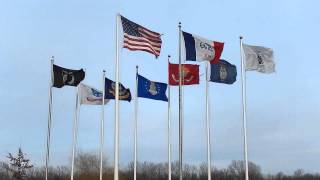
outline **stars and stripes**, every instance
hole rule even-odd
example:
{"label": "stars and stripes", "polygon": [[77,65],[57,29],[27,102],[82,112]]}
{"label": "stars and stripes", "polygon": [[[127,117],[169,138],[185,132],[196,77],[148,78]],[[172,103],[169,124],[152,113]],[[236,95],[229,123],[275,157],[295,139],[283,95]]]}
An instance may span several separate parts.
{"label": "stars and stripes", "polygon": [[143,27],[133,22],[122,16],[121,15],[121,19],[124,35],[124,48],[126,48],[133,51],[139,50],[148,52],[155,55],[157,58],[160,54],[162,41],[161,38],[161,34],[154,32]]}

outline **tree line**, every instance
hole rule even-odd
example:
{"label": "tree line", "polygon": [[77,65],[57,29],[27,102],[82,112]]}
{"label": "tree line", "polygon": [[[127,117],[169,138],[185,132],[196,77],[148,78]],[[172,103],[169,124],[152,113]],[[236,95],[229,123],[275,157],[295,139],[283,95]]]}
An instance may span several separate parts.
{"label": "tree line", "polygon": [[[30,160],[26,158],[20,148],[17,156],[9,154],[7,162],[0,162],[0,180],[43,180],[45,177],[45,167],[35,167],[31,165]],[[100,161],[99,157],[96,153],[80,152],[76,155],[75,166],[74,180],[90,180],[99,179]],[[266,175],[262,173],[260,166],[252,162],[249,162],[249,176],[250,180],[320,180],[320,174],[305,173],[303,169],[298,169],[291,175],[287,175],[282,172],[271,175]],[[168,163],[139,162],[137,165],[137,180],[168,180]],[[244,162],[240,160],[233,160],[227,168],[212,168],[211,172],[213,180],[244,180],[245,168]],[[183,170],[183,180],[207,180],[207,163],[203,163],[199,165],[195,165],[185,164]],[[70,176],[71,168],[66,166],[49,167],[49,180],[69,180]],[[119,176],[119,180],[133,180],[133,164],[132,162],[120,169]],[[104,162],[103,167],[104,167],[103,180],[113,180],[113,169],[109,164],[107,158],[104,158]],[[178,162],[172,162],[172,180],[179,180],[179,175]]]}

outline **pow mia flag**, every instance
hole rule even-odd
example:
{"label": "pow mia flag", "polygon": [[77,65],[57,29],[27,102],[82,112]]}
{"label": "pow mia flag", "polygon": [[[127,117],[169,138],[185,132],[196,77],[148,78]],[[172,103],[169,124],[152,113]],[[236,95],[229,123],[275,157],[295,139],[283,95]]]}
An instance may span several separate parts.
{"label": "pow mia flag", "polygon": [[271,73],[275,72],[275,64],[274,60],[273,51],[272,49],[260,46],[255,46],[243,44],[243,50],[245,57],[245,69],[248,71],[257,71],[263,73]]}
{"label": "pow mia flag", "polygon": [[66,85],[69,86],[77,86],[85,77],[85,72],[82,70],[84,69],[77,70],[67,69],[62,67],[56,66],[58,65],[53,65],[53,87],[60,88],[61,88]]}

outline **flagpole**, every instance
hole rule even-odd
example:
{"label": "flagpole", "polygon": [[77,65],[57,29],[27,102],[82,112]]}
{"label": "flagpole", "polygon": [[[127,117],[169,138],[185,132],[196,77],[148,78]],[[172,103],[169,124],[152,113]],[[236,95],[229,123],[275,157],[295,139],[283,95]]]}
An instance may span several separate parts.
{"label": "flagpole", "polygon": [[207,166],[208,180],[211,180],[211,150],[210,133],[210,117],[209,100],[209,76],[208,78],[209,72],[209,62],[206,62],[206,82],[205,86],[206,93],[205,91],[206,101],[206,128],[207,134],[206,132],[207,140]]}
{"label": "flagpole", "polygon": [[181,48],[181,23],[180,21],[178,26],[179,30],[179,180],[182,180],[183,176],[182,167],[183,169],[183,162],[182,164],[183,158],[182,160],[183,156],[182,154],[183,152],[183,132],[182,130],[183,126],[183,122],[182,97],[182,72]]}
{"label": "flagpole", "polygon": [[138,66],[136,66],[136,83],[135,100],[135,115],[134,119],[135,117],[134,126],[134,180],[136,180],[137,176],[137,132],[138,116]]}
{"label": "flagpole", "polygon": [[105,115],[104,111],[105,107],[104,108],[105,102],[105,97],[104,99],[105,95],[105,70],[103,70],[103,83],[102,90],[103,88],[102,101],[102,110],[101,119],[100,140],[100,175],[99,173],[100,177],[100,180],[102,180],[103,176],[103,154],[104,138],[104,113]]}
{"label": "flagpole", "polygon": [[[171,180],[171,115],[170,98],[170,91],[169,76],[168,78],[168,108],[167,112],[168,128],[168,180]],[[168,55],[168,66],[170,62],[170,55]]]}
{"label": "flagpole", "polygon": [[50,150],[51,132],[52,114],[52,95],[53,77],[53,72],[54,56],[52,56],[51,59],[50,70],[51,68],[51,78],[49,84],[49,101],[48,118],[47,134],[46,151],[45,168],[45,180],[48,180],[48,169],[50,154]]}
{"label": "flagpole", "polygon": [[248,169],[248,154],[247,135],[247,124],[246,105],[246,79],[245,66],[243,54],[243,38],[244,37],[240,36],[240,46],[241,64],[241,70],[242,88],[242,112],[243,124],[244,142],[244,149],[245,167],[245,180],[249,180]]}
{"label": "flagpole", "polygon": [[116,83],[115,81],[116,86],[115,99],[115,130],[114,155],[114,180],[118,180],[119,176],[118,177],[119,159],[119,116],[119,58],[120,60],[119,53],[119,30],[119,22],[120,14],[117,14],[116,19],[116,56],[115,69],[116,69],[115,73]]}
{"label": "flagpole", "polygon": [[75,179],[74,178],[74,169],[75,153],[75,148],[77,140],[77,134],[78,118],[78,114],[79,98],[79,86],[77,86],[76,91],[76,99],[75,112],[73,126],[73,137],[72,152],[72,156],[71,173],[71,180]]}

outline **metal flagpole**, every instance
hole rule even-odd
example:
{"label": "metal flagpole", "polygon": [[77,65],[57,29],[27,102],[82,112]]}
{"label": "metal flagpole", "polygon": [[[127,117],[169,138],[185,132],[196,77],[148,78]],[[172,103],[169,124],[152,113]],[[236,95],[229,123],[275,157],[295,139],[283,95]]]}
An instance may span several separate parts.
{"label": "metal flagpole", "polygon": [[138,66],[136,66],[136,84],[135,101],[135,115],[134,119],[135,117],[134,124],[134,180],[136,180],[137,176],[137,132],[138,116]]}
{"label": "metal flagpole", "polygon": [[53,77],[53,72],[54,56],[52,56],[51,59],[51,63],[50,67],[51,71],[51,79],[49,83],[49,102],[48,119],[47,134],[46,151],[45,168],[45,179],[48,180],[48,168],[50,156],[50,150],[51,132],[52,114],[52,95]]}
{"label": "metal flagpole", "polygon": [[[170,99],[170,91],[169,76],[168,78],[168,110],[167,114],[168,124],[168,180],[171,180],[171,116]],[[168,55],[168,66],[170,62],[170,55]]]}
{"label": "metal flagpole", "polygon": [[245,180],[249,180],[248,169],[248,154],[247,135],[247,125],[246,106],[246,79],[245,66],[243,54],[243,38],[244,37],[240,36],[240,46],[241,64],[241,70],[242,88],[242,113],[243,123],[244,141],[244,149],[245,167]]}
{"label": "metal flagpole", "polygon": [[206,94],[205,92],[206,100],[206,121],[207,145],[207,166],[208,180],[211,180],[211,151],[210,134],[210,119],[209,99],[209,66],[209,62],[206,62],[206,82],[205,86]]}
{"label": "metal flagpole", "polygon": [[76,101],[75,112],[73,126],[73,137],[72,152],[72,156],[71,173],[71,180],[75,179],[74,178],[74,169],[75,153],[75,148],[77,140],[77,134],[78,118],[78,114],[79,98],[79,85],[76,89]]}
{"label": "metal flagpole", "polygon": [[101,121],[100,138],[100,180],[102,180],[103,176],[103,155],[104,139],[104,112],[105,106],[104,108],[105,102],[105,97],[104,99],[105,95],[105,70],[103,70],[103,84],[102,89],[103,87],[102,102],[102,108]]}
{"label": "metal flagpole", "polygon": [[181,55],[181,23],[180,21],[178,26],[179,30],[179,179],[182,180],[183,176],[183,170],[182,172],[183,165],[182,161],[183,156],[182,155],[183,151],[182,147],[183,149],[182,139],[183,141],[183,130],[182,132],[183,124],[183,119],[182,102],[182,72]]}
{"label": "metal flagpole", "polygon": [[120,14],[117,14],[116,19],[116,55],[115,70],[116,68],[115,75],[116,81],[115,103],[115,130],[114,155],[114,180],[118,180],[119,176],[118,177],[119,159],[119,58],[119,36],[119,22]]}

